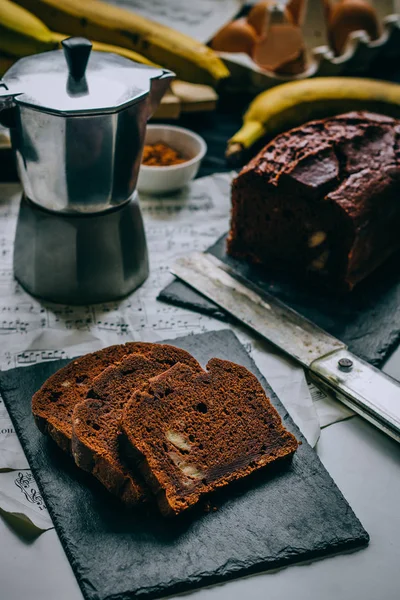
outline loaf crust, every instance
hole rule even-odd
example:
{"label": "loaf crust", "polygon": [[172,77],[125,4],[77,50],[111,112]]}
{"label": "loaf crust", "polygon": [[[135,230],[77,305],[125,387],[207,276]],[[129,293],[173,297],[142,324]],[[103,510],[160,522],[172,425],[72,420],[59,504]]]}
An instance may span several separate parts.
{"label": "loaf crust", "polygon": [[207,372],[196,373],[186,365],[178,364],[162,374],[151,379],[146,389],[137,392],[124,408],[122,420],[122,429],[131,453],[158,502],[161,512],[165,515],[176,515],[194,505],[203,495],[279,460],[293,455],[298,445],[296,438],[285,429],[278,414],[255,376],[243,367],[230,362],[214,358],[207,364]]}
{"label": "loaf crust", "polygon": [[231,226],[226,249],[230,255],[266,265],[270,269],[284,269],[323,280],[340,291],[348,291],[372,272],[400,247],[399,229],[400,225],[400,122],[389,117],[365,112],[355,112],[311,122],[276,137],[245,167],[233,182]]}
{"label": "loaf crust", "polygon": [[76,405],[73,412],[72,427],[72,453],[77,466],[93,474],[110,492],[119,497],[126,505],[133,505],[147,501],[150,497],[140,473],[129,466],[124,459],[124,453],[120,446],[120,421],[123,407],[131,398],[135,390],[144,386],[149,379],[165,371],[178,362],[189,365],[194,371],[202,369],[199,364],[188,352],[169,345],[151,344],[146,355],[139,353],[128,355],[117,364],[108,367],[94,379],[88,393],[89,397]]}

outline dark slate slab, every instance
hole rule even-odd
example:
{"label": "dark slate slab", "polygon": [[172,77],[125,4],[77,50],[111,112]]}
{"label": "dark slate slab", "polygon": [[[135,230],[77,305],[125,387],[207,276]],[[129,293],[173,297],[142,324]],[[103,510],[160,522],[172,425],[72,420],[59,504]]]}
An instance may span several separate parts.
{"label": "dark slate slab", "polygon": [[37,431],[30,410],[30,397],[50,375],[69,361],[58,361],[7,371],[0,374],[0,389],[34,474],[52,517],[58,534],[86,599],[91,600],[129,600],[135,598],[156,598],[245,575],[364,546],[368,543],[369,537],[315,453],[306,442],[282,405],[232,332],[222,331],[180,338],[172,343],[189,351],[204,365],[213,355],[245,365],[260,379],[286,425],[302,442],[292,462],[270,472],[264,472],[211,498],[216,511],[205,512],[204,507],[174,520],[167,520],[154,513],[127,511],[90,476],[82,472],[47,438]]}
{"label": "dark slate slab", "polygon": [[[281,300],[316,324],[347,344],[351,351],[379,368],[397,347],[400,340],[400,254],[395,255],[350,294],[343,296],[334,296],[331,292],[313,287],[301,280],[296,280],[281,273],[267,272],[259,267],[229,257],[225,250],[225,234],[207,251],[231,266],[240,274]],[[175,280],[159,293],[159,300],[209,315],[227,321],[234,321],[214,304],[178,280]]]}

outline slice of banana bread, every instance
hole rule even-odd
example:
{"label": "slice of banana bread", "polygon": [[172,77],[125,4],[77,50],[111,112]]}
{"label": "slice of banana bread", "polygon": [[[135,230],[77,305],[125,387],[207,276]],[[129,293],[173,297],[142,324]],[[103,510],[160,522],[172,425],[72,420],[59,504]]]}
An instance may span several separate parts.
{"label": "slice of banana bread", "polygon": [[87,354],[73,361],[52,375],[34,395],[32,399],[32,411],[37,425],[40,430],[52,437],[63,450],[71,453],[72,415],[75,405],[85,398],[94,378],[110,365],[119,361],[126,355],[137,352],[146,355],[151,352],[154,344],[138,342],[131,342],[125,344],[110,346],[93,353]]}
{"label": "slice of banana bread", "polygon": [[[32,411],[38,428],[44,433],[49,434],[64,451],[71,452],[72,421],[72,415],[75,405],[85,399],[94,379],[106,368],[122,360],[125,356],[135,353],[139,353],[146,356],[153,352],[155,344],[142,342],[129,342],[125,344],[111,346],[83,356],[73,361],[52,375],[34,395],[32,399]],[[169,366],[175,363],[172,361]]]}
{"label": "slice of banana bread", "polygon": [[72,453],[77,465],[92,474],[112,493],[120,497],[125,504],[134,505],[147,499],[146,488],[140,475],[127,465],[120,450],[120,420],[123,407],[132,396],[135,390],[142,387],[149,379],[167,370],[176,363],[188,364],[195,372],[201,370],[199,363],[187,352],[169,345],[153,344],[146,355],[138,353],[127,356],[119,364],[110,366],[94,379],[87,399],[77,404],[73,411],[72,446]]}
{"label": "slice of banana bread", "polygon": [[296,438],[285,429],[278,414],[255,376],[243,367],[230,362],[214,358],[209,361],[206,372],[196,373],[188,365],[178,364],[162,374],[151,379],[146,388],[136,392],[123,410],[122,427],[129,453],[140,469],[150,488],[156,496],[161,512],[166,515],[175,515],[194,505],[203,495],[247,475],[260,468],[294,453],[298,445]]}

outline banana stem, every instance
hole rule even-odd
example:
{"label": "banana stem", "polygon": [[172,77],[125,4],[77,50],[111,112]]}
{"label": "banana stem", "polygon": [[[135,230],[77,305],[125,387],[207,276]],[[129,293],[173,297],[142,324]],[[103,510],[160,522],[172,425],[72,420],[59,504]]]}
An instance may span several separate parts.
{"label": "banana stem", "polygon": [[248,120],[250,121],[245,121],[243,125],[239,131],[229,140],[228,145],[228,153],[231,146],[239,144],[243,148],[248,148],[252,146],[255,142],[261,138],[266,134],[266,130],[264,124],[258,121],[252,121]]}

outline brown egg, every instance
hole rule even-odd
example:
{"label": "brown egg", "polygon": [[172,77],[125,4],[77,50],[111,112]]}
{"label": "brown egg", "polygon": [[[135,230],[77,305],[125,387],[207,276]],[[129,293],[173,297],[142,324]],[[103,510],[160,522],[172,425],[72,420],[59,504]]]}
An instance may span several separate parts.
{"label": "brown egg", "polygon": [[303,48],[299,50],[299,52],[296,57],[291,57],[287,60],[279,65],[275,69],[275,73],[278,75],[298,75],[302,73],[306,70],[307,66],[307,56],[305,48]]}
{"label": "brown egg", "polygon": [[245,18],[241,18],[232,22],[220,29],[211,41],[211,46],[214,50],[224,52],[241,52],[249,54],[251,57],[257,37],[257,35],[253,27],[249,24]]}
{"label": "brown egg", "polygon": [[374,40],[380,36],[381,32],[380,24],[376,10],[365,0],[343,0],[331,7],[328,28],[328,32],[330,43],[335,53],[339,55],[344,52],[350,33],[354,31],[361,30],[366,31],[370,38]]}
{"label": "brown egg", "polygon": [[261,67],[267,70],[285,74],[297,74],[303,72],[305,68],[305,47],[303,37],[300,28],[292,24],[281,23],[270,25],[266,35],[258,40],[254,47],[253,60]]}
{"label": "brown egg", "polygon": [[291,23],[293,20],[290,12],[275,0],[265,0],[254,5],[247,16],[247,21],[255,30],[258,36],[264,35],[269,25],[272,10],[276,13],[280,12],[282,16],[281,18],[281,22]]}

